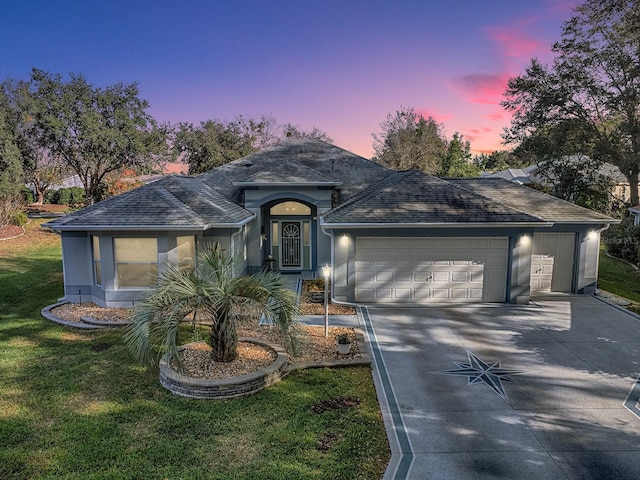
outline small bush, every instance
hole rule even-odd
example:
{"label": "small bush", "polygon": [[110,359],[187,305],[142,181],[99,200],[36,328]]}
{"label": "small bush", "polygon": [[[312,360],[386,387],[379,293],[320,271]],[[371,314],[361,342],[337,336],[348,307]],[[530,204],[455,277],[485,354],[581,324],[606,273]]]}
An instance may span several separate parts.
{"label": "small bush", "polygon": [[23,226],[27,224],[28,222],[28,218],[25,212],[21,210],[19,210],[14,213],[11,219],[11,224],[19,226]]}
{"label": "small bush", "polygon": [[68,188],[62,188],[58,190],[48,192],[45,196],[45,203],[49,203],[53,204],[75,206],[84,204],[85,198],[85,192],[83,188],[77,187],[72,187]]}
{"label": "small bush", "polygon": [[603,243],[605,244],[607,253],[614,257],[622,259],[635,265],[640,265],[640,226],[633,226],[629,218],[625,218],[619,225],[613,225],[603,233]]}
{"label": "small bush", "polygon": [[33,191],[25,186],[23,186],[20,193],[21,193],[23,199],[25,204],[29,204],[33,203],[35,199]]}
{"label": "small bush", "polygon": [[57,192],[59,191],[55,190],[47,190],[44,196],[44,203],[47,204],[56,204]]}
{"label": "small bush", "polygon": [[8,224],[13,222],[14,217],[20,212],[22,212],[23,204],[22,197],[19,195],[15,197],[5,198],[0,198],[0,228]]}

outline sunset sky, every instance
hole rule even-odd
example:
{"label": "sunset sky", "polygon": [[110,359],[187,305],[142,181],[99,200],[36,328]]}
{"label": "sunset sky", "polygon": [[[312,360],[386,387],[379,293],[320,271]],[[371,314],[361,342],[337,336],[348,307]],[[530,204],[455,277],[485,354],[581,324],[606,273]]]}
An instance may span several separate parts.
{"label": "sunset sky", "polygon": [[159,121],[196,123],[208,119],[231,120],[241,113],[251,116],[270,114],[282,123],[289,122],[306,129],[315,126],[327,132],[337,145],[369,158],[373,154],[372,137],[387,114],[407,105],[443,123],[449,138],[457,131],[470,140],[474,154],[502,148],[500,134],[510,119],[499,105],[509,77],[520,74],[534,55],[546,63],[552,60],[550,45],[560,37],[562,23],[569,18],[577,0],[470,0],[310,1],[122,0],[96,1],[4,0],[0,8],[0,77],[26,78],[33,67],[65,75],[71,72],[82,74],[93,84],[104,86],[118,82],[138,82],[142,96],[151,103],[150,113]]}

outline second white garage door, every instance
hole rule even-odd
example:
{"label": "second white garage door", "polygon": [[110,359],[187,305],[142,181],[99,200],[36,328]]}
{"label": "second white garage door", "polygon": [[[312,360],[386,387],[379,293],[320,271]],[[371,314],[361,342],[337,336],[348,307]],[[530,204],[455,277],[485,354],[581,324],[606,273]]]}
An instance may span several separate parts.
{"label": "second white garage door", "polygon": [[356,242],[356,301],[368,303],[435,303],[474,302],[505,302],[506,293],[508,238],[504,237],[391,238],[381,237],[359,237]]}
{"label": "second white garage door", "polygon": [[572,292],[574,255],[575,249],[575,233],[535,233],[533,240],[531,267],[531,294],[537,294],[551,292]]}

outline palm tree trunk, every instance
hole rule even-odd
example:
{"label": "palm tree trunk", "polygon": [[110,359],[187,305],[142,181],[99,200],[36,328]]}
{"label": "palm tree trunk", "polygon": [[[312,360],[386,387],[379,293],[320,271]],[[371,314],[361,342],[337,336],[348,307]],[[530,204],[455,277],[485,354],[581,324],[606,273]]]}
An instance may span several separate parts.
{"label": "palm tree trunk", "polygon": [[216,316],[216,320],[212,327],[211,336],[212,356],[214,361],[221,362],[233,362],[237,357],[237,350],[238,340],[235,322],[229,316],[228,311],[222,311]]}

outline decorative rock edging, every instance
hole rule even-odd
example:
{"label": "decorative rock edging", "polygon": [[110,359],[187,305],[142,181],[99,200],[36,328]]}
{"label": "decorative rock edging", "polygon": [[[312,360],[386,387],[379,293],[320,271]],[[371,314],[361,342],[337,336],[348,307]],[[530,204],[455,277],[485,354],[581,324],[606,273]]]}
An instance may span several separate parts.
{"label": "decorative rock edging", "polygon": [[327,361],[305,362],[290,364],[286,367],[286,373],[288,373],[300,370],[314,368],[330,368],[341,367],[364,366],[371,365],[372,361],[366,346],[364,334],[359,328],[354,328],[354,331],[356,338],[357,345],[364,347],[360,351],[360,358],[337,358],[334,360]]}
{"label": "decorative rock edging", "polygon": [[259,391],[279,381],[286,373],[288,358],[286,351],[282,347],[260,339],[240,336],[239,341],[250,342],[274,350],[278,356],[273,363],[262,369],[247,375],[223,379],[197,379],[180,374],[171,368],[169,364],[168,355],[163,356],[159,365],[159,373],[160,383],[174,394],[186,397],[200,399],[227,399],[250,395]]}
{"label": "decorative rock edging", "polygon": [[87,316],[81,316],[80,318],[82,322],[91,325],[105,327],[121,328],[131,324],[131,321],[117,321],[97,319],[93,317]]}
{"label": "decorative rock edging", "polygon": [[64,320],[52,314],[51,310],[55,308],[70,302],[58,302],[48,306],[44,307],[41,311],[41,315],[46,319],[58,324],[65,326],[80,329],[91,330],[103,329],[107,327],[102,326]]}

